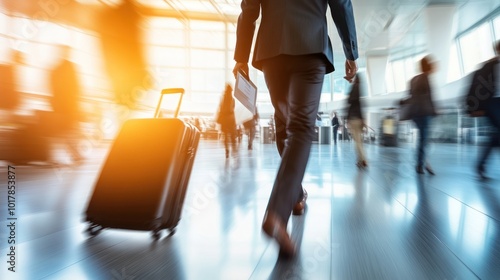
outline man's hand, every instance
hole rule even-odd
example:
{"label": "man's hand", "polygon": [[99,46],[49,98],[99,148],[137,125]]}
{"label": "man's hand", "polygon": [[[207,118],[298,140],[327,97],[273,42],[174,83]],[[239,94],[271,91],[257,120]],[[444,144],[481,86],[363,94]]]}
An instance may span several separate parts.
{"label": "man's hand", "polygon": [[345,66],[345,74],[346,74],[344,78],[345,79],[351,83],[353,81],[358,69],[356,61],[346,59]]}
{"label": "man's hand", "polygon": [[248,77],[249,66],[248,68],[248,63],[238,62],[237,62],[234,67],[233,70],[233,74],[236,79],[237,75],[237,74],[239,70],[243,71]]}

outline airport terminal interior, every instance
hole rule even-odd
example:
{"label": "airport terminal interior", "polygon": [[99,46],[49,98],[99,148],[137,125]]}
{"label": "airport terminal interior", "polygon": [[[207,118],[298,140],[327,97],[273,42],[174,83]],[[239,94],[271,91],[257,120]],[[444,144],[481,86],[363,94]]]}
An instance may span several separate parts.
{"label": "airport terminal interior", "polygon": [[[358,167],[355,145],[346,120],[346,102],[351,86],[343,77],[345,57],[333,22],[327,14],[337,71],[325,76],[312,150],[302,184],[308,195],[305,213],[291,216],[287,229],[299,249],[294,259],[281,258],[278,245],[262,232],[261,225],[280,161],[274,136],[273,109],[262,72],[250,67],[249,78],[257,86],[256,106],[260,114],[251,150],[247,131],[241,127],[236,151],[226,156],[223,136],[215,119],[226,83],[235,86],[233,77],[235,35],[241,0],[0,0],[0,222],[0,279],[257,279],[500,279],[500,154],[495,146],[486,165],[486,179],[478,175],[476,165],[494,130],[484,117],[471,117],[464,111],[464,98],[475,70],[495,55],[493,45],[500,37],[500,2],[496,0],[352,0],[360,53],[357,61],[363,82],[361,93],[367,126],[362,138],[368,165],[365,169]],[[86,210],[109,153],[124,123],[131,119],[153,118],[163,88],[184,88],[178,118],[197,127],[200,135],[178,226],[155,234],[151,230],[95,229],[86,220]],[[415,172],[418,132],[412,121],[399,121],[399,101],[408,94],[408,81],[420,72],[418,62],[427,54],[436,59],[438,69],[431,79],[438,115],[431,120],[427,159],[436,174]],[[52,132],[60,120],[51,118],[52,70],[65,59],[75,66],[79,89],[78,104],[82,111],[76,132],[63,136]],[[172,118],[180,95],[166,95],[159,110],[160,118]],[[117,80],[110,78],[109,72],[128,73],[128,65],[143,65],[146,71]],[[135,83],[128,100],[117,100],[118,85]],[[335,111],[341,120],[336,142],[333,138],[331,118]],[[14,102],[3,94],[13,87],[20,100]],[[148,185],[137,185],[136,190],[148,189]]]}

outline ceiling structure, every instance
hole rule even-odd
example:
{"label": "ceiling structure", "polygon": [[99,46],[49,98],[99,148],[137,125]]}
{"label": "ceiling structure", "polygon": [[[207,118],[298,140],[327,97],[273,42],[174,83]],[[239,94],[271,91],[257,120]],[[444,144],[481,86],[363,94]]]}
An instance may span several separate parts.
{"label": "ceiling structure", "polygon": [[[460,6],[471,2],[475,2],[484,7],[498,7],[499,0],[352,0],[355,15],[360,55],[360,67],[364,66],[366,57],[373,55],[377,56],[391,54],[398,51],[410,48],[425,48],[425,33],[426,29],[422,15],[426,7],[430,5],[453,5]],[[140,12],[146,15],[173,17],[184,19],[191,19],[221,21],[236,23],[240,10],[241,0],[134,0],[138,6]],[[59,11],[53,18],[60,17],[64,20],[71,21],[81,27],[92,27],[92,14],[95,10],[106,5],[116,5],[123,0],[55,0],[51,1],[27,0],[20,1],[0,0],[0,8],[11,12],[20,11],[32,16],[44,9],[51,11],[68,9],[67,13]],[[330,28],[330,34],[334,48],[337,67],[343,67],[343,57],[342,48],[335,28]],[[60,4],[60,7],[42,6],[42,3]]]}
{"label": "ceiling structure", "polygon": [[[409,48],[425,48],[425,25],[423,21],[422,13],[428,5],[455,5],[459,6],[471,1],[483,2],[486,0],[352,0],[357,26],[360,55],[359,66],[364,67],[366,63],[365,56],[376,55],[386,55]],[[133,0],[142,8],[145,13],[166,16],[175,16],[183,18],[223,21],[236,23],[240,10],[241,0]],[[342,69],[344,61],[337,58],[343,58],[342,47],[335,28],[330,28],[330,34],[334,48],[336,60],[336,69]],[[79,0],[79,2],[91,2],[103,4],[114,4],[122,0]],[[334,24],[330,17],[330,25]],[[340,76],[342,71],[336,71]]]}

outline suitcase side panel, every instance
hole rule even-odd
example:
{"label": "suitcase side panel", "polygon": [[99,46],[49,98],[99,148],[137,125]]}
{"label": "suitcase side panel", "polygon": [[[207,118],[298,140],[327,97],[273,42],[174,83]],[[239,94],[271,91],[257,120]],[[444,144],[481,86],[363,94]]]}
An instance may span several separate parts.
{"label": "suitcase side panel", "polygon": [[175,228],[180,220],[183,205],[189,182],[190,177],[196,154],[200,137],[200,133],[197,128],[190,124],[185,124],[188,126],[182,146],[180,159],[181,157],[183,159],[178,169],[179,171],[177,177],[171,188],[171,193],[169,197],[167,197],[163,215],[163,224],[168,228]]}

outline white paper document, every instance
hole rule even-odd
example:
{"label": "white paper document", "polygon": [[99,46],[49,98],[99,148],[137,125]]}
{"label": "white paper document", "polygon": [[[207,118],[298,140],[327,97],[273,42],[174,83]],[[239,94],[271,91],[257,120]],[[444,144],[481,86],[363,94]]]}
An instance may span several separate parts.
{"label": "white paper document", "polygon": [[256,111],[256,107],[257,87],[246,77],[241,73],[238,72],[236,79],[234,94],[235,100],[235,116],[237,124],[241,124],[246,121],[253,118]]}

